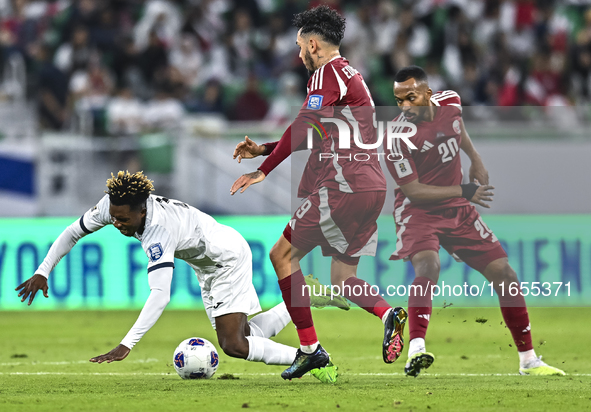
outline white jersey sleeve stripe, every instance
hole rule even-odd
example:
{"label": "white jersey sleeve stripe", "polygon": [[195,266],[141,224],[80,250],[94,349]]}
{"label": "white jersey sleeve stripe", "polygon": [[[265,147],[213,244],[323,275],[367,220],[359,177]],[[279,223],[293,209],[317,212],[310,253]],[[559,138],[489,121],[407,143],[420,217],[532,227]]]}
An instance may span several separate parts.
{"label": "white jersey sleeve stripe", "polygon": [[346,94],[348,89],[347,88],[344,82],[340,77],[337,72],[335,68],[331,65],[332,68],[337,80],[338,86],[339,84],[340,94],[340,99],[342,99]]}
{"label": "white jersey sleeve stripe", "polygon": [[433,95],[432,98],[436,98],[436,99],[440,100],[451,97],[459,97],[458,93],[452,90],[448,90],[448,91],[439,92]]}
{"label": "white jersey sleeve stripe", "polygon": [[320,70],[319,79],[319,89],[322,89],[323,85],[323,81],[324,71],[325,66],[322,66]]}
{"label": "white jersey sleeve stripe", "polygon": [[448,99],[457,98],[459,99],[461,97],[456,93],[452,94],[451,94],[443,96],[436,95],[432,96],[431,100],[440,101],[444,101]]}

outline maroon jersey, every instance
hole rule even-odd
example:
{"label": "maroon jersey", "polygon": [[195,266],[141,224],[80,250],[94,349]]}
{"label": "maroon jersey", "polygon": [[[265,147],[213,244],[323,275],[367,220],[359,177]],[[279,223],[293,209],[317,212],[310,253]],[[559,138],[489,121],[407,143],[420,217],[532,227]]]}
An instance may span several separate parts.
{"label": "maroon jersey", "polygon": [[[314,72],[308,82],[308,94],[296,118],[278,143],[265,144],[272,151],[259,169],[266,175],[294,151],[309,147],[308,136],[312,136],[311,154],[305,167],[298,191],[298,197],[305,197],[317,191],[322,187],[349,193],[386,190],[386,181],[380,166],[377,149],[362,149],[355,141],[355,134],[363,144],[375,143],[377,139],[374,121],[375,108],[371,95],[360,73],[349,65],[347,59],[337,56]],[[340,148],[342,139],[348,140],[339,134],[339,123],[349,135],[347,148]],[[335,118],[336,122],[321,120]]]}
{"label": "maroon jersey", "polygon": [[[425,121],[417,124],[417,133],[409,140],[418,148],[411,150],[401,139],[394,139],[395,148],[389,151],[384,143],[384,148],[386,153],[398,152],[403,154],[403,159],[398,161],[386,161],[387,167],[399,186],[406,184],[418,179],[420,183],[437,186],[452,186],[461,184],[463,175],[459,153],[461,142],[461,117],[462,111],[460,97],[456,92],[449,90],[435,93],[431,98],[431,102],[437,106],[434,119],[430,122]],[[395,210],[404,205],[406,209],[413,208],[432,211],[445,208],[469,205],[469,201],[463,198],[454,198],[436,202],[413,205],[399,187],[395,191]],[[403,113],[394,120],[399,121],[405,121]]]}

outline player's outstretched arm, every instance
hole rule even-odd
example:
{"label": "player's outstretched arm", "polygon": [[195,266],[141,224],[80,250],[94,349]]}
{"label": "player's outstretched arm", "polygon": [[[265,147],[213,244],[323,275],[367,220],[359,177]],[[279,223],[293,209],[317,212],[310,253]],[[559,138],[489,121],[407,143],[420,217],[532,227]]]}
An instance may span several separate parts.
{"label": "player's outstretched arm", "polygon": [[20,290],[18,297],[22,297],[21,302],[24,302],[28,297],[29,299],[28,305],[30,306],[34,299],[36,294],[41,289],[45,298],[48,298],[48,286],[47,279],[44,275],[36,274],[30,278],[26,281],[19,285],[15,290],[18,291]]}
{"label": "player's outstretched arm", "polygon": [[480,155],[476,150],[468,134],[463,121],[462,118],[460,123],[461,131],[461,142],[460,147],[467,155],[470,158],[471,164],[469,171],[469,181],[473,182],[474,180],[478,180],[482,185],[489,185],[489,175]]}
{"label": "player's outstretched arm", "polygon": [[261,170],[257,170],[257,171],[243,175],[235,181],[231,188],[231,195],[235,194],[241,188],[240,193],[243,193],[249,186],[260,182],[264,180],[266,176]]}
{"label": "player's outstretched arm", "polygon": [[101,363],[105,362],[110,363],[114,361],[120,361],[126,358],[130,352],[130,349],[120,343],[119,345],[107,353],[102,355],[97,356],[90,359],[90,362]]}
{"label": "player's outstretched arm", "polygon": [[257,157],[265,153],[265,145],[258,145],[247,136],[245,136],[245,140],[237,144],[233,154],[233,159],[237,159],[240,164],[242,159],[248,159]]}
{"label": "player's outstretched arm", "polygon": [[130,351],[143,336],[157,321],[170,300],[170,289],[173,273],[172,267],[163,267],[149,272],[148,276],[151,292],[136,322],[118,346],[113,349],[108,353],[91,358],[90,362],[98,363],[120,361],[126,358]]}

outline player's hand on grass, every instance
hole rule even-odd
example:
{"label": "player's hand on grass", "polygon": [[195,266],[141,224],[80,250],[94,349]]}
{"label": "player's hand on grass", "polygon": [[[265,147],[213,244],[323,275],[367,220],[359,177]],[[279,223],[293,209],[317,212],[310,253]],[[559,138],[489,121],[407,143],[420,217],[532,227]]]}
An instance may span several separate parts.
{"label": "player's hand on grass", "polygon": [[36,274],[30,278],[26,281],[19,285],[15,290],[17,291],[23,289],[19,292],[18,297],[22,297],[21,302],[24,302],[28,297],[29,299],[28,305],[31,305],[37,292],[42,289],[44,297],[48,299],[48,289],[47,278],[39,274]]}
{"label": "player's hand on grass", "polygon": [[237,159],[240,164],[242,159],[248,159],[256,157],[263,154],[265,151],[265,146],[257,144],[246,136],[245,135],[245,140],[237,144],[233,154],[233,159]]}
{"label": "player's hand on grass", "polygon": [[[495,194],[491,191],[495,188],[490,185],[479,185],[474,195],[470,200],[470,201],[479,205],[486,208],[490,208],[490,205],[484,202],[492,202],[492,196]],[[476,179],[474,181],[477,185],[480,182]]]}
{"label": "player's hand on grass", "polygon": [[242,189],[239,193],[243,193],[250,185],[258,183],[264,180],[266,176],[262,171],[258,170],[257,171],[243,175],[234,182],[231,189],[231,195],[235,194],[237,190]]}
{"label": "player's hand on grass", "polygon": [[472,181],[478,180],[477,181],[484,185],[489,185],[489,175],[481,159],[479,158],[472,160],[469,172],[469,180]]}
{"label": "player's hand on grass", "polygon": [[120,343],[118,346],[106,354],[100,355],[90,359],[90,362],[101,363],[105,362],[110,363],[114,361],[120,361],[124,359],[129,355],[130,349]]}

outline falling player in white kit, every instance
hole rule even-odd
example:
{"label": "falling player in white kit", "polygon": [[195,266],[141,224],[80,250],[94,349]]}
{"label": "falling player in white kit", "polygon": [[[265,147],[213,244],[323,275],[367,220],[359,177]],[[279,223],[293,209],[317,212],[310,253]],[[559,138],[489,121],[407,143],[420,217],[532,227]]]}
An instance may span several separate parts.
{"label": "falling player in white kit", "polygon": [[182,259],[193,268],[198,278],[206,312],[217,334],[220,347],[228,356],[271,364],[290,365],[295,357],[297,349],[273,341],[269,339],[283,329],[291,320],[284,303],[257,315],[248,321],[246,316],[262,311],[252,280],[252,255],[248,244],[242,236],[234,229],[216,222],[212,217],[182,202],[150,194],[154,189],[151,181],[141,172],[133,174],[121,172],[107,181],[107,194],[78,220],[65,229],[53,244],[34,276],[17,287],[24,302],[29,296],[29,306],[38,290],[43,290],[44,296],[48,297],[47,280],[50,272],[81,238],[111,224],[125,236],[138,238],[149,260],[147,271],[151,292],[136,322],[118,346],[106,354],[94,357],[89,361],[98,363],[124,360],[133,347],[156,322],[169,302],[174,263],[174,258]]}

